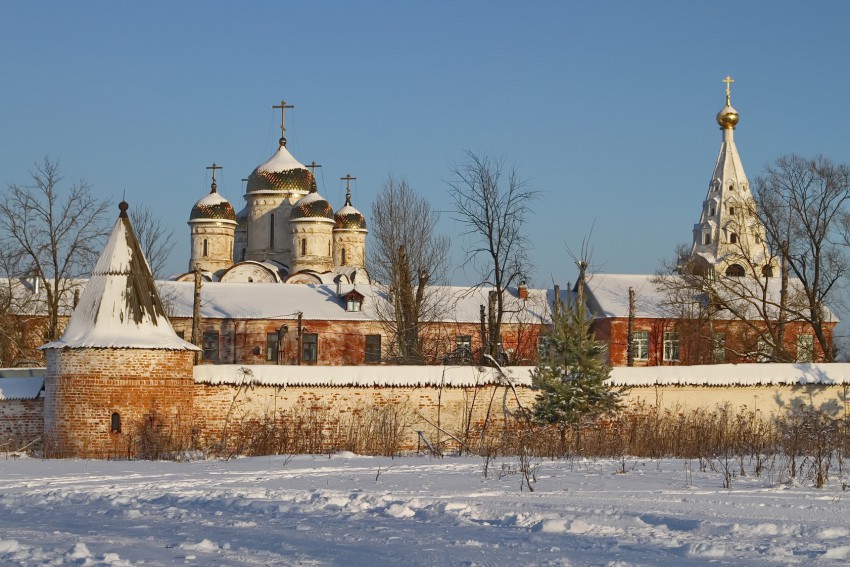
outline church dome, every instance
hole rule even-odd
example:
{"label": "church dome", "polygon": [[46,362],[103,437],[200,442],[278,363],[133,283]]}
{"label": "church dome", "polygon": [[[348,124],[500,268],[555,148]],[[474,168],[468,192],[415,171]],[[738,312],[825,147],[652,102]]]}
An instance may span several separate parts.
{"label": "church dome", "polygon": [[337,212],[334,217],[336,229],[366,229],[366,221],[364,215],[351,205],[350,197],[350,193],[347,193],[345,205]]}
{"label": "church dome", "polygon": [[224,220],[236,222],[237,218],[233,207],[229,201],[217,193],[217,187],[214,181],[211,187],[211,192],[196,202],[191,211],[190,216],[190,220]]}
{"label": "church dome", "polygon": [[734,129],[739,120],[739,114],[732,106],[728,104],[717,114],[716,120],[722,129]]}
{"label": "church dome", "polygon": [[282,140],[276,153],[268,160],[259,166],[249,175],[246,189],[246,193],[271,191],[282,192],[308,192],[316,186],[314,177],[311,171],[293,157],[286,148],[285,141]]}
{"label": "church dome", "polygon": [[314,183],[313,190],[295,203],[291,211],[290,220],[311,219],[325,219],[334,220],[334,215],[333,210],[329,202],[322,197],[317,191]]}

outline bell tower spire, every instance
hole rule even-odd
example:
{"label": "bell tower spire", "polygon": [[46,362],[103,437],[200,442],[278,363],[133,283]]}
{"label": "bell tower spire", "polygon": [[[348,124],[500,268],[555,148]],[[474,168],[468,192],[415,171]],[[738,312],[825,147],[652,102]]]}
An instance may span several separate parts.
{"label": "bell tower spire", "polygon": [[758,218],[755,205],[746,175],[734,139],[733,133],[739,121],[739,114],[731,105],[731,83],[735,81],[728,75],[723,81],[726,85],[726,103],[715,118],[723,133],[721,147],[703,205],[699,223],[694,225],[692,250],[690,260],[695,267],[702,269],[708,267],[722,274],[733,276],[760,277],[777,273],[776,262],[767,247],[764,228]]}

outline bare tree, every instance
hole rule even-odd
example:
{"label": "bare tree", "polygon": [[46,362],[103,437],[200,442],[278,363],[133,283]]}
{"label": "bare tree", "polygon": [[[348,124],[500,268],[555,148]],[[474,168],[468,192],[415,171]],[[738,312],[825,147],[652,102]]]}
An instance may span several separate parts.
{"label": "bare tree", "polygon": [[110,202],[97,199],[86,182],[81,181],[67,189],[59,189],[62,177],[59,165],[45,157],[41,163],[36,163],[31,173],[31,185],[9,184],[0,200],[0,237],[17,264],[38,277],[45,294],[48,319],[46,338],[50,341],[58,336],[60,316],[66,308],[77,278],[88,276],[99,254],[106,231],[103,216]]}
{"label": "bare tree", "polygon": [[163,271],[176,244],[173,229],[169,229],[162,221],[147,205],[137,204],[129,209],[130,218],[143,252],[155,278],[160,278],[164,275]]}
{"label": "bare tree", "polygon": [[[788,341],[792,325],[798,334],[813,333],[823,361],[836,360],[831,329],[834,322],[827,304],[837,300],[837,292],[850,268],[846,252],[850,239],[850,169],[821,157],[809,160],[794,155],[779,157],[753,184],[753,199],[739,201],[724,228],[736,237],[724,243],[725,273],[720,273],[683,247],[678,250],[679,261],[664,266],[654,284],[664,290],[670,316],[689,329],[689,363],[717,362],[712,359],[716,339],[733,325],[744,333],[737,345],[727,344],[727,348],[739,359],[786,362],[808,357]],[[756,222],[764,227],[764,231],[753,231]]]}
{"label": "bare tree", "polygon": [[774,249],[780,251],[782,261],[788,271],[799,283],[805,302],[804,308],[798,315],[810,325],[826,361],[835,360],[835,350],[827,327],[830,322],[828,302],[836,298],[838,289],[850,269],[847,253],[850,235],[850,166],[835,163],[823,156],[808,159],[795,155],[781,156],[765,168],[765,173],[754,182],[754,196],[770,243]]}
{"label": "bare tree", "polygon": [[453,179],[449,183],[456,209],[456,219],[466,227],[464,234],[470,238],[471,245],[467,250],[467,259],[472,261],[479,269],[480,279],[476,286],[492,286],[493,290],[488,304],[487,332],[485,352],[495,359],[500,358],[499,347],[501,339],[501,328],[505,313],[505,292],[509,287],[527,280],[529,269],[528,246],[524,223],[538,192],[520,178],[515,167],[506,167],[503,159],[477,155],[467,150],[465,162],[452,168]]}
{"label": "bare tree", "polygon": [[379,314],[394,338],[393,347],[399,360],[408,364],[422,364],[426,356],[422,322],[436,318],[443,302],[436,284],[444,283],[449,247],[449,238],[434,233],[439,216],[427,199],[417,194],[405,180],[389,176],[372,205],[372,234],[370,252],[370,271],[373,278],[387,286],[390,297],[387,305],[390,312]]}

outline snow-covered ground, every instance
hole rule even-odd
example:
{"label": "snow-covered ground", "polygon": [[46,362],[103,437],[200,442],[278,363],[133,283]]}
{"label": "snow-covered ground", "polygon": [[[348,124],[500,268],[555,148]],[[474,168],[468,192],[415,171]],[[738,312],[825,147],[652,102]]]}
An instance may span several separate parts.
{"label": "snow-covered ground", "polygon": [[187,462],[113,462],[0,458],[0,565],[343,565],[347,567],[389,565],[487,565],[498,566],[555,565],[846,565],[850,560],[850,500],[839,479],[820,490],[798,484],[776,484],[781,478],[736,477],[730,490],[722,489],[723,477],[719,472],[700,472],[697,461],[629,459],[626,474],[617,474],[621,463],[609,460],[541,462],[534,493],[522,488],[517,459],[505,458],[490,464],[490,478],[483,478],[484,461],[479,458],[373,458],[342,454],[331,456],[268,457]]}

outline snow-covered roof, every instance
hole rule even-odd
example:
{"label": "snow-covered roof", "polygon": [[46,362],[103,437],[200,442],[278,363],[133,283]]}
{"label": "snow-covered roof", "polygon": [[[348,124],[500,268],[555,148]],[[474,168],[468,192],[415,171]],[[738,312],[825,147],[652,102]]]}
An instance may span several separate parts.
{"label": "snow-covered roof", "polygon": [[816,363],[806,364],[800,363],[772,364],[728,364],[684,366],[616,367],[611,370],[610,381],[612,385],[637,387],[659,385],[700,386],[752,386],[817,384],[822,385],[835,385],[850,384],[850,363]]}
{"label": "snow-covered roof", "polygon": [[[629,287],[635,288],[635,316],[639,318],[663,318],[678,317],[682,315],[682,308],[686,303],[691,305],[707,301],[707,295],[697,290],[688,291],[684,281],[677,276],[660,276],[649,274],[593,274],[587,279],[588,306],[594,316],[601,318],[624,318],[629,316]],[[758,279],[743,277],[719,276],[712,289],[718,296],[727,298],[726,304],[734,307],[736,312],[732,313],[728,310],[721,310],[716,315],[717,319],[735,318],[742,314],[754,320],[766,316],[772,319],[778,317],[781,292],[781,277]],[[803,297],[800,280],[792,277],[789,281],[790,298],[789,309],[793,313],[796,301]],[[837,316],[827,308],[825,321],[838,322]],[[667,290],[674,290],[676,298],[672,297]]]}
{"label": "snow-covered roof", "polygon": [[306,167],[293,157],[284,145],[280,145],[274,155],[268,160],[257,167],[257,171],[281,172],[296,169],[306,169]]}
{"label": "snow-covered roof", "polygon": [[10,378],[0,378],[0,400],[22,400],[38,398],[42,389],[44,381],[43,376],[36,376],[34,377]]}
{"label": "snow-covered roof", "polygon": [[[267,283],[230,283],[221,282],[203,285],[201,293],[201,317],[211,319],[292,319],[298,311],[308,320],[382,320],[391,311],[385,288],[376,284],[357,284],[356,289],[366,297],[361,311],[353,312],[346,311],[345,302],[338,296],[336,284],[303,284],[295,285]],[[428,289],[434,301],[440,304],[429,320],[452,322],[478,322],[480,318],[480,305],[487,305],[489,288],[473,288],[446,286],[433,286]],[[528,289],[528,300],[518,300],[516,287],[506,294],[506,322],[544,323],[550,321],[550,306],[554,300],[553,290]],[[170,282],[158,282],[160,292],[169,308],[172,317],[192,317],[193,285],[189,282]],[[339,288],[343,294],[355,286],[348,284]],[[562,301],[566,301],[567,291],[562,289]]]}
{"label": "snow-covered roof", "polygon": [[157,292],[150,270],[126,213],[126,204],[122,202],[120,215],[66,328],[61,338],[40,347],[44,349],[57,348],[145,348],[175,350],[199,350],[195,346],[179,338],[172,328]]}
{"label": "snow-covered roof", "polygon": [[[505,382],[494,368],[472,366],[347,366],[225,365],[201,365],[194,368],[195,383],[245,385],[294,386],[413,387],[432,386],[467,387]],[[504,369],[510,381],[516,385],[531,386],[530,373],[533,367],[517,366]]]}

